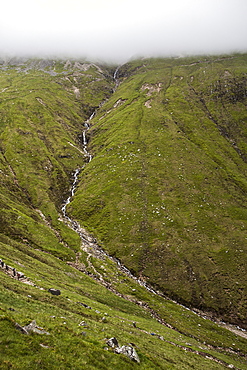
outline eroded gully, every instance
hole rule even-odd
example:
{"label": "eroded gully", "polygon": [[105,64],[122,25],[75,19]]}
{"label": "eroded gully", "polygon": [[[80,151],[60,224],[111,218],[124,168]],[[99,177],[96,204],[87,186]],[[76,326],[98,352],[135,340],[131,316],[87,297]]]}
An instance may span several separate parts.
{"label": "eroded gully", "polygon": [[[79,174],[86,165],[86,163],[82,168],[78,168],[74,171],[73,180],[68,198],[66,200],[61,209],[62,211],[63,219],[69,227],[75,231],[79,236],[81,240],[81,250],[85,252],[87,256],[86,258],[87,266],[80,262],[80,258],[81,252],[78,252],[75,262],[68,262],[68,264],[92,277],[115,294],[121,297],[137,304],[148,310],[155,319],[162,324],[174,330],[179,331],[179,330],[167,323],[151,308],[146,303],[122,294],[115,289],[102,275],[95,267],[91,261],[92,257],[102,261],[109,260],[114,263],[116,269],[126,276],[131,279],[151,293],[158,295],[166,299],[170,300],[170,299],[152,287],[143,280],[136,277],[117,259],[106,253],[98,244],[95,238],[91,235],[80,225],[78,221],[71,219],[67,213],[67,207],[75,194],[78,183]],[[84,123],[84,128],[82,132],[82,148],[87,158],[87,163],[91,162],[92,156],[88,149],[87,132],[90,128],[91,120],[95,117],[97,110],[105,104],[107,100],[104,100],[96,109]],[[234,330],[227,326],[218,319],[217,323],[225,328],[234,332],[239,335],[247,338],[246,331],[234,326]],[[115,86],[113,89],[114,93],[119,86],[118,73],[120,66],[114,71],[113,78],[115,82]],[[190,310],[194,313],[204,318],[211,319],[211,317],[204,313],[197,310]],[[182,306],[182,305],[175,301],[173,302]],[[187,307],[183,306],[185,309],[189,310]]]}
{"label": "eroded gully", "polygon": [[[61,209],[62,211],[63,218],[69,227],[73,229],[80,237],[81,241],[81,249],[87,253],[87,262],[90,269],[94,271],[93,277],[98,280],[109,289],[113,291],[117,294],[123,297],[125,297],[116,291],[112,288],[110,283],[106,282],[102,276],[95,268],[91,262],[91,257],[95,257],[102,260],[106,258],[110,260],[115,263],[116,268],[142,286],[150,292],[154,294],[161,294],[156,291],[144,281],[135,277],[125,266],[121,264],[119,260],[108,255],[97,243],[96,239],[91,236],[79,223],[79,222],[70,218],[67,212],[67,207],[70,203],[75,193],[78,183],[78,178],[80,173],[86,164],[82,168],[78,168],[74,171],[73,178],[69,196],[65,201]],[[108,100],[104,100],[96,109],[84,123],[84,128],[82,132],[82,148],[84,153],[87,158],[87,163],[91,162],[92,156],[88,149],[87,132],[90,128],[90,123],[96,114],[98,109],[104,105]],[[112,92],[115,92],[119,84],[118,75],[118,71],[121,66],[118,66],[114,72],[113,77],[115,84]],[[90,272],[82,268],[82,266],[79,262],[80,252],[77,256],[75,263],[68,263],[77,268],[84,270],[87,274],[92,275]]]}

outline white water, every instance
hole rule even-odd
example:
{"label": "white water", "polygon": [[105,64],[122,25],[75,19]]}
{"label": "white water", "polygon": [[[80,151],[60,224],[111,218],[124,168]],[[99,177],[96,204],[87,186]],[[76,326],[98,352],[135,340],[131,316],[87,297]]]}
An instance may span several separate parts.
{"label": "white water", "polygon": [[76,169],[73,176],[73,182],[70,190],[70,194],[68,198],[67,198],[65,203],[62,207],[61,209],[64,217],[71,222],[73,221],[67,216],[66,209],[68,205],[71,201],[71,198],[74,196],[78,180],[78,176],[80,172],[80,169]]}
{"label": "white water", "polygon": [[[66,210],[71,201],[71,198],[74,196],[78,182],[78,177],[81,171],[84,166],[81,168],[77,168],[74,173],[73,176],[73,180],[72,185],[70,191],[70,195],[69,195],[61,209],[64,217],[69,223],[72,228],[76,231],[77,231],[78,227],[75,228],[76,221],[73,221],[67,214]],[[90,127],[90,122],[93,117],[94,117],[95,113],[95,111],[84,124],[84,129],[82,133],[82,142],[83,150],[85,154],[88,158],[87,163],[91,162],[93,156],[89,153],[88,148],[88,143],[87,141],[86,134]]]}
{"label": "white water", "polygon": [[121,66],[120,64],[116,69],[114,73],[113,78],[115,82],[115,86],[113,90],[114,93],[119,85],[118,72]]}
{"label": "white water", "polygon": [[[70,194],[66,200],[64,205],[61,208],[63,216],[66,220],[68,224],[73,230],[77,232],[81,239],[84,244],[90,245],[96,251],[101,255],[108,258],[117,264],[118,268],[128,276],[139,283],[140,285],[144,287],[149,291],[154,294],[158,294],[153,288],[143,281],[137,278],[123,265],[117,259],[112,257],[102,250],[94,240],[85,233],[83,229],[77,221],[71,219],[68,215],[66,211],[68,205],[70,204],[71,200],[75,193],[78,182],[78,177],[83,166],[81,169],[76,169],[73,175],[73,182],[70,190]],[[88,142],[86,136],[87,131],[89,130],[91,121],[94,117],[97,111],[97,108],[84,123],[84,129],[82,133],[82,142],[83,150],[85,154],[88,158],[88,164],[92,160],[92,156],[88,150]],[[115,83],[115,87],[114,92],[119,84],[117,76],[120,66],[116,68],[113,76]],[[107,101],[103,101],[99,106],[100,108],[103,104]]]}
{"label": "white water", "polygon": [[[91,121],[94,117],[96,115],[97,109],[101,108],[106,102],[109,99],[102,101],[99,105],[84,123],[84,129],[82,132],[82,144],[83,150],[88,159],[87,163],[91,162],[92,158],[93,158],[91,154],[88,150],[88,141],[86,135],[90,127],[90,123]],[[76,169],[73,176],[73,182],[70,190],[70,194],[68,198],[66,199],[65,203],[61,208],[63,216],[67,219],[66,220],[73,224],[76,222],[72,221],[68,216],[66,210],[67,206],[70,204],[72,196],[73,197],[74,196],[78,181],[78,177],[81,171],[84,166],[80,169]],[[118,66],[114,72],[113,77],[115,84],[115,86],[113,90],[114,91],[116,90],[119,84],[118,77],[117,77],[119,69],[122,65]],[[74,230],[74,225],[73,228]]]}
{"label": "white water", "polygon": [[[68,221],[70,225],[77,233],[79,229],[81,230],[80,226],[77,222],[72,220],[67,214],[66,210],[71,201],[71,198],[74,196],[78,182],[78,177],[81,171],[85,166],[81,167],[83,168],[77,169],[76,169],[73,175],[73,182],[70,191],[70,195],[69,195],[61,209],[62,211],[63,217]],[[91,154],[88,150],[88,141],[86,136],[87,132],[90,128],[90,123],[96,114],[97,110],[98,109],[104,105],[108,99],[103,101],[99,104],[99,105],[84,123],[84,129],[82,132],[82,143],[83,151],[87,157],[87,163],[91,162],[92,158],[93,158]],[[118,78],[117,77],[119,69],[122,66],[118,66],[115,71],[113,75],[114,83],[115,81],[115,86],[113,90],[114,91],[116,90],[119,84]]]}

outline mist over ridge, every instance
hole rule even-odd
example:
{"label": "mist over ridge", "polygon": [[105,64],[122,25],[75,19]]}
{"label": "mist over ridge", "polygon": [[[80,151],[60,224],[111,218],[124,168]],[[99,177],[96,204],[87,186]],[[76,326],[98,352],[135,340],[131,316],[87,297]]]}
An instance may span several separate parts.
{"label": "mist over ridge", "polygon": [[11,0],[3,5],[0,29],[1,38],[0,47],[0,55],[22,55],[46,57],[51,55],[61,57],[85,57],[89,59],[121,63],[139,56],[149,57],[156,56],[172,56],[197,54],[214,54],[246,51],[247,47],[246,43],[247,27],[245,16],[247,9],[247,3],[243,0],[237,0],[201,1],[189,0],[185,2],[180,0],[170,1],[154,0],[151,4],[147,1],[120,1],[116,4],[109,0],[103,3],[97,0],[88,2],[75,0],[71,1],[36,1],[35,4],[29,0],[25,0],[21,3],[15,0]]}

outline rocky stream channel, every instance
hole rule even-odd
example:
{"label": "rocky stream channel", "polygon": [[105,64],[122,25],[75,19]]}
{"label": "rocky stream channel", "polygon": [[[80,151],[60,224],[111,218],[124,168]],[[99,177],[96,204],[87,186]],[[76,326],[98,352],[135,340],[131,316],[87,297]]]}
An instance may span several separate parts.
{"label": "rocky stream channel", "polygon": [[[61,208],[63,217],[68,226],[74,230],[80,236],[81,242],[81,246],[82,250],[88,254],[87,260],[88,264],[93,269],[95,273],[95,277],[102,282],[104,282],[102,275],[98,272],[96,270],[90,261],[91,256],[101,259],[109,258],[116,266],[119,270],[132,279],[136,281],[142,286],[150,292],[154,294],[160,294],[154,289],[141,279],[137,279],[125,266],[121,264],[119,260],[108,255],[98,244],[95,238],[94,238],[75,220],[71,219],[67,213],[67,207],[70,203],[75,193],[78,183],[78,178],[81,171],[85,166],[85,165],[81,168],[77,168],[74,172],[73,177],[73,181],[70,189],[70,193],[68,197]],[[94,112],[90,116],[83,124],[84,128],[82,132],[82,145],[83,151],[88,159],[86,160],[88,164],[92,159],[92,154],[88,151],[87,132],[90,128],[90,123],[96,114],[98,109],[104,105],[107,100],[104,100]],[[120,66],[114,71],[113,78],[115,83],[115,87],[113,88],[113,92],[116,91],[119,84],[118,77],[118,73]],[[109,283],[103,284],[109,287]]]}

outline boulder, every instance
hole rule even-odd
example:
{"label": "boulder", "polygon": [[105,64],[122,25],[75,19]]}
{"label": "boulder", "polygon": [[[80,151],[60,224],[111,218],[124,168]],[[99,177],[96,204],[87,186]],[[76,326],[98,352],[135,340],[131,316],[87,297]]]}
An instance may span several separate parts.
{"label": "boulder", "polygon": [[80,326],[88,327],[88,325],[85,321],[81,321],[79,325]]}
{"label": "boulder", "polygon": [[91,309],[91,307],[86,304],[80,302],[76,302],[86,308]]}
{"label": "boulder", "polygon": [[122,354],[126,355],[128,357],[132,360],[136,362],[140,363],[140,360],[138,355],[135,350],[132,346],[128,345],[127,346],[123,345],[124,346],[118,347],[115,349],[115,353]]}
{"label": "boulder", "polygon": [[108,346],[112,348],[119,347],[119,345],[117,339],[114,337],[111,338],[106,342]]}
{"label": "boulder", "polygon": [[29,334],[27,330],[23,327],[17,323],[15,323],[15,325],[16,329],[20,331],[24,334]]}
{"label": "boulder", "polygon": [[129,344],[130,345],[126,345],[120,346],[117,339],[114,337],[113,337],[108,340],[107,340],[106,344],[110,347],[113,348],[115,353],[118,354],[123,354],[128,357],[132,360],[136,362],[140,363],[140,360],[138,355],[134,348]]}
{"label": "boulder", "polygon": [[23,273],[19,271],[16,271],[16,275],[18,279],[18,280],[25,277]]}
{"label": "boulder", "polygon": [[31,332],[39,334],[44,334],[48,335],[51,334],[47,332],[42,328],[38,327],[35,320],[34,319],[31,323],[23,327],[17,323],[15,323],[15,327],[24,334],[30,334]]}
{"label": "boulder", "polygon": [[47,290],[53,295],[60,295],[61,293],[61,291],[57,289],[51,288]]}

